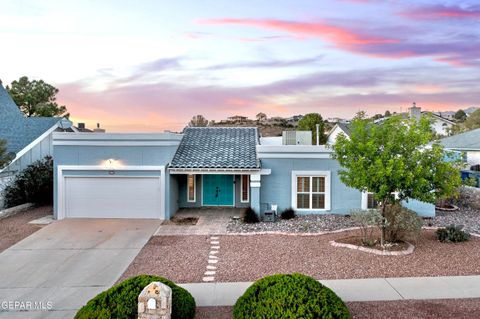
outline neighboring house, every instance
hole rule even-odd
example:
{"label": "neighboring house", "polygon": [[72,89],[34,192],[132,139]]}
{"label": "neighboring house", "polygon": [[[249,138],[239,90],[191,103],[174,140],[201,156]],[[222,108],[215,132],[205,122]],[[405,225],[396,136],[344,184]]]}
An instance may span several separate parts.
{"label": "neighboring house", "polygon": [[327,140],[326,144],[328,145],[332,145],[334,144],[336,140],[338,135],[341,133],[348,137],[350,136],[350,124],[348,124],[339,122],[334,125],[334,126],[330,131],[327,136]]}
{"label": "neighboring house", "polygon": [[[52,154],[52,132],[61,128],[70,126],[70,122],[62,118],[46,117],[25,117],[16,105],[4,87],[0,84],[0,139],[6,140],[7,144],[7,152],[11,153],[13,158],[10,164],[0,170],[0,192],[5,186],[16,174],[24,169],[33,162]],[[0,197],[0,208],[3,204]]]}
{"label": "neighboring house", "polygon": [[[368,197],[356,189],[350,188],[341,182],[338,173],[340,167],[337,161],[331,158],[331,151],[323,146],[305,145],[282,145],[280,138],[260,138],[256,128],[239,127],[219,128],[186,128],[183,134],[164,133],[148,134],[135,134],[55,133],[53,142],[55,162],[55,217],[59,219],[88,217],[99,218],[144,218],[169,219],[179,208],[222,207],[251,207],[261,214],[275,205],[281,210],[291,207],[301,214],[348,214],[353,209],[368,207]],[[427,205],[419,209],[412,200],[412,208],[424,216],[434,216],[434,205]]]}
{"label": "neighboring house", "polygon": [[232,116],[227,118],[227,122],[236,122],[240,123],[245,122],[248,120],[248,117],[236,115],[234,116]]}
{"label": "neighboring house", "polygon": [[[401,116],[419,119],[423,115],[427,115],[431,116],[432,122],[432,130],[439,136],[447,136],[454,124],[456,123],[452,121],[437,114],[431,112],[425,111],[421,111],[421,108],[416,105],[414,102],[411,108],[410,106],[408,113],[402,113]],[[375,121],[375,123],[379,123],[389,118],[390,117],[384,117]]]}
{"label": "neighboring house", "polygon": [[466,155],[464,157],[466,162],[471,166],[480,164],[480,128],[474,130],[468,131],[463,133],[440,139],[439,142],[446,150],[461,152]]}

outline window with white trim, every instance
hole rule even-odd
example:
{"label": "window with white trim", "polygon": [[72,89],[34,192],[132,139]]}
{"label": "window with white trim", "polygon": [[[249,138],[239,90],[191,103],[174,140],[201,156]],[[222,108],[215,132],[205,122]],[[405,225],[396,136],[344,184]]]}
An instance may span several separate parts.
{"label": "window with white trim", "polygon": [[369,193],[371,192],[367,193],[367,209],[374,209],[378,207],[378,203],[376,199],[375,198],[374,193]]}
{"label": "window with white trim", "polygon": [[249,201],[249,193],[250,189],[249,185],[250,181],[250,176],[248,175],[241,175],[241,202],[244,203],[248,203]]}
{"label": "window with white trim", "polygon": [[196,200],[196,176],[191,174],[187,175],[187,201],[190,202],[195,202]]}
{"label": "window with white trim", "polygon": [[296,176],[296,209],[307,209],[311,210],[320,209],[326,209],[326,176]]}

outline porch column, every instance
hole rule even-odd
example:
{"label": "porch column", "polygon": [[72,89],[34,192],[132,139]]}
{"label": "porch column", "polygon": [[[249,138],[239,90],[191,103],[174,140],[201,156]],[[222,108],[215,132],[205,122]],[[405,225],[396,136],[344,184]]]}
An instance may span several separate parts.
{"label": "porch column", "polygon": [[260,217],[262,215],[260,209],[260,195],[261,179],[261,175],[259,174],[252,174],[250,177],[250,202],[251,208],[255,210]]}

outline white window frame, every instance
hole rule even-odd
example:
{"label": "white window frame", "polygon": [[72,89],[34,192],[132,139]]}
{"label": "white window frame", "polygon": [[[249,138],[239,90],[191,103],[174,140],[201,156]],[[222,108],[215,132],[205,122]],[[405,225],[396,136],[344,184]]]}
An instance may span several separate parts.
{"label": "white window frame", "polygon": [[[243,203],[249,203],[250,201],[250,175],[244,175],[240,175],[240,202]],[[247,198],[245,201],[243,198],[243,189],[244,185],[243,178],[245,176],[248,178],[247,187]]]}
{"label": "white window frame", "polygon": [[[291,205],[295,210],[300,211],[310,212],[321,211],[327,211],[331,210],[331,171],[292,171],[292,179],[291,186],[292,184],[291,195]],[[325,206],[323,209],[317,208],[308,208],[310,209],[302,208],[297,208],[297,177],[325,177]],[[310,207],[312,207],[312,196],[310,196]],[[312,193],[310,190],[310,194]]]}
{"label": "white window frame", "polygon": [[[366,191],[362,191],[361,209],[363,210],[376,209],[374,208],[368,208],[368,194],[373,194],[373,192]],[[397,199],[399,198],[398,193],[399,192],[395,192],[391,194]]]}
{"label": "white window frame", "polygon": [[[195,203],[196,201],[196,175],[194,174],[188,174],[187,177],[187,202],[191,203]],[[193,176],[193,199],[194,200],[190,199],[189,184],[189,176]]]}

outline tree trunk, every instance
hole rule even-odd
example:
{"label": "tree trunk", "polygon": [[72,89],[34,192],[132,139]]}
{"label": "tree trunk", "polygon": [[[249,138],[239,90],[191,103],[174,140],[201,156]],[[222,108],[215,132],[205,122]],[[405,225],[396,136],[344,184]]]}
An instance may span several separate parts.
{"label": "tree trunk", "polygon": [[385,212],[387,203],[387,199],[384,199],[382,203],[381,215],[382,215],[381,234],[381,245],[382,249],[385,243],[386,232],[385,217]]}

